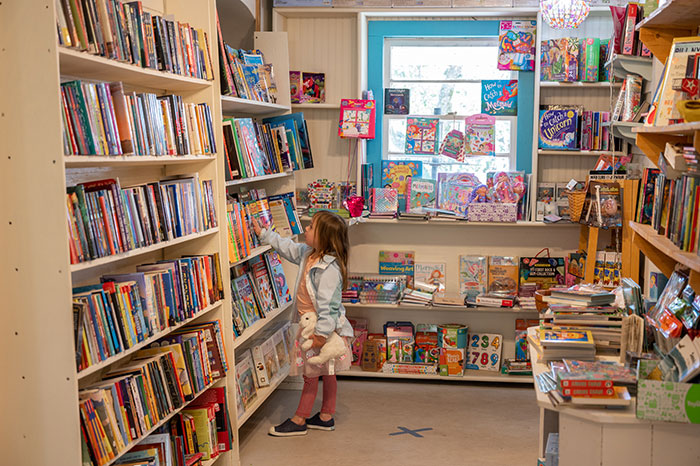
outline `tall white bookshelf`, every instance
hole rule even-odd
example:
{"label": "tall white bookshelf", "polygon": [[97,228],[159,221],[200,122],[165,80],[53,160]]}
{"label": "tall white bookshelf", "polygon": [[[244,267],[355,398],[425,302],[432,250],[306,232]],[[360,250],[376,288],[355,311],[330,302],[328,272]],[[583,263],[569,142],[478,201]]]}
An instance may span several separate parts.
{"label": "tall white bookshelf", "polygon": [[[185,255],[218,253],[222,260],[227,258],[224,183],[221,120],[213,118],[218,153],[212,156],[137,157],[63,156],[60,83],[68,79],[120,81],[134,90],[179,95],[187,102],[208,103],[214,116],[221,114],[219,83],[146,69],[58,46],[56,28],[56,1],[5,1],[0,4],[0,51],[4,71],[0,80],[0,133],[2,210],[2,249],[3,335],[1,346],[5,373],[0,384],[4,462],[19,465],[81,465],[78,390],[97,380],[114,365],[128,361],[137,349],[130,349],[83,371],[76,370],[71,307],[72,287],[99,282],[100,275],[135,271],[136,265]],[[66,223],[65,188],[80,182],[118,177],[123,186],[161,180],[169,176],[198,174],[201,179],[213,179],[218,226],[200,233],[84,263],[70,265]],[[209,38],[215,74],[218,70],[218,56],[213,44],[216,39],[215,0],[149,0],[143,5],[147,12],[166,15],[204,30]],[[139,346],[144,346],[186,324],[214,320],[220,320],[226,348],[234,348],[228,268],[222,265],[224,299],[200,311],[190,320],[164,330]],[[230,414],[235,420],[235,379],[233,375],[233,354],[228,355],[230,372],[210,386],[226,387]],[[231,450],[206,464],[239,464],[237,441]],[[161,425],[181,410],[176,410],[161,421]]]}

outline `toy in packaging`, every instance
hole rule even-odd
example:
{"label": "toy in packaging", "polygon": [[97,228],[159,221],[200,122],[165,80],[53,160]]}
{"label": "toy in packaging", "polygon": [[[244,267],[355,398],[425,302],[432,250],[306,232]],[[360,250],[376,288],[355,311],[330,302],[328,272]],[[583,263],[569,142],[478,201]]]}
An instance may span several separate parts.
{"label": "toy in packaging", "polygon": [[465,369],[480,370],[492,370],[496,371],[500,370],[503,337],[499,334],[493,334],[483,333],[485,334],[470,333],[468,339],[469,343],[465,365]]}
{"label": "toy in packaging", "polygon": [[386,360],[387,352],[386,337],[384,334],[376,333],[370,333],[368,337],[367,341],[373,341],[377,345],[377,349],[379,357],[379,367],[380,371]]}
{"label": "toy in packaging", "polygon": [[466,297],[467,300],[474,301],[479,294],[486,294],[488,283],[488,258],[484,256],[478,256],[464,255],[460,257],[460,291],[461,295]]}
{"label": "toy in packaging", "polygon": [[605,251],[597,251],[596,254],[594,269],[594,275],[593,284],[599,284],[603,285],[605,281],[604,275],[605,269],[605,263],[606,255]]}
{"label": "toy in packaging", "polygon": [[374,100],[350,99],[341,99],[339,128],[338,126],[338,133],[341,138],[350,138],[373,139],[375,136],[375,121],[376,105]]}
{"label": "toy in packaging", "polygon": [[466,352],[465,348],[443,348],[439,348],[439,372],[441,376],[461,376],[463,375]]}
{"label": "toy in packaging", "polygon": [[439,353],[437,328],[435,325],[423,324],[418,324],[416,328],[415,347],[415,355],[414,359],[415,363],[437,364],[439,361]]}
{"label": "toy in packaging", "polygon": [[398,363],[413,363],[413,354],[415,341],[414,336],[414,328],[412,323],[408,322],[388,322],[384,325],[384,329],[387,340],[387,362]]}
{"label": "toy in packaging", "polygon": [[419,118],[409,117],[406,121],[405,154],[412,154],[435,155],[437,150],[437,140],[439,132],[439,118]]}
{"label": "toy in packaging", "polygon": [[465,135],[460,131],[455,129],[450,131],[445,137],[442,142],[439,149],[439,154],[449,157],[458,161],[463,161],[465,153]]}
{"label": "toy in packaging", "polygon": [[482,183],[477,176],[472,173],[464,173],[438,173],[437,182],[438,197],[437,204],[438,209],[454,212],[462,216],[466,216],[467,207],[473,190]]}
{"label": "toy in packaging", "polygon": [[484,114],[476,114],[465,118],[465,129],[466,137],[465,154],[468,156],[495,156],[495,119],[493,116]]}
{"label": "toy in packaging", "polygon": [[550,109],[550,110],[540,110],[539,148],[544,149],[571,150],[576,150],[578,146],[577,140],[578,114],[576,110],[572,109]]}
{"label": "toy in packaging", "polygon": [[489,281],[488,293],[497,296],[512,296],[517,294],[518,284],[518,260],[516,257],[494,256],[490,256],[489,261],[488,281]]}
{"label": "toy in packaging", "polygon": [[622,225],[622,205],[621,192],[619,183],[613,182],[602,182],[590,181],[586,200],[584,201],[583,212],[580,222],[598,228],[620,228]]}
{"label": "toy in packaging", "polygon": [[382,364],[382,359],[380,355],[379,342],[378,340],[366,340],[363,345],[361,366],[363,371],[377,372],[381,370]]}
{"label": "toy in packaging", "polygon": [[609,57],[610,49],[610,39],[600,39],[600,52],[599,71],[599,75],[598,80],[602,82],[605,81],[610,81],[610,66],[604,66],[611,57]]}
{"label": "toy in packaging", "polygon": [[534,66],[536,50],[535,38],[536,32],[536,21],[529,20],[515,21],[500,21],[499,44],[498,69],[503,70],[530,71],[534,70]]}
{"label": "toy in packaging", "polygon": [[586,82],[598,82],[600,66],[600,39],[596,38],[587,38],[583,40],[581,47],[580,74],[580,80]]}
{"label": "toy in packaging", "polygon": [[301,71],[289,71],[290,81],[290,91],[291,103],[300,103],[301,95],[302,91],[301,76]]}
{"label": "toy in packaging", "polygon": [[565,258],[561,257],[520,257],[520,281],[521,285],[527,283],[535,283],[538,289],[548,289],[552,287],[565,285],[565,276],[566,272],[565,265]]}
{"label": "toy in packaging", "polygon": [[303,103],[321,103],[325,102],[325,73],[318,73],[302,72],[301,81],[302,79],[302,94],[299,99]]}
{"label": "toy in packaging", "polygon": [[444,324],[438,326],[438,345],[442,348],[466,348],[467,341],[468,327],[460,324]]}

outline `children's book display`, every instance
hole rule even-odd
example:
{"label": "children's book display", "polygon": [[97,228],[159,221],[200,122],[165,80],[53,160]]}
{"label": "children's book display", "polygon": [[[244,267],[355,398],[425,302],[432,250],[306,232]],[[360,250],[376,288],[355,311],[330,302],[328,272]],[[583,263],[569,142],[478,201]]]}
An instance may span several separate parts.
{"label": "children's book display", "polygon": [[379,274],[384,275],[407,275],[407,286],[413,288],[414,273],[415,255],[413,251],[385,251],[383,250],[379,252]]}
{"label": "children's book display", "polygon": [[385,217],[394,218],[399,207],[399,198],[398,191],[393,188],[370,188],[371,204],[371,211],[370,218],[381,218]]}
{"label": "children's book display", "polygon": [[374,139],[375,135],[375,123],[376,105],[374,100],[348,99],[341,99],[339,130],[338,133],[341,138],[351,138]]}
{"label": "children's book display", "polygon": [[498,70],[532,71],[535,67],[536,43],[536,21],[530,20],[509,20],[507,21],[500,21],[499,30],[499,45]]}
{"label": "children's book display", "polygon": [[439,118],[427,118],[409,117],[406,122],[405,153],[411,155],[435,155],[438,148],[439,126]]}
{"label": "children's book display", "polygon": [[406,115],[410,114],[410,89],[398,89],[386,88],[384,94],[384,114],[393,115]]}
{"label": "children's book display", "polygon": [[412,177],[407,184],[406,192],[407,208],[406,210],[410,213],[426,213],[425,208],[434,208],[435,206],[437,191],[437,186],[436,181],[431,179],[415,178]]}
{"label": "children's book display", "polygon": [[221,84],[222,94],[234,97],[262,102],[277,103],[277,88],[272,64],[266,62],[263,53],[259,50],[245,51],[247,50],[233,48],[223,42],[220,27],[218,31]]}
{"label": "children's book display", "polygon": [[278,128],[283,129],[287,137],[287,143],[294,152],[292,158],[292,162],[296,164],[295,169],[305,169],[314,167],[313,157],[308,130],[307,123],[302,112],[288,114],[265,118],[262,121],[263,124],[269,124],[271,128]]}
{"label": "children's book display", "polygon": [[[687,90],[691,89],[687,84],[688,79],[694,79],[694,90],[697,86],[698,73],[697,58],[700,42],[698,37],[674,38],[668,59],[665,66],[664,74],[659,91],[655,98],[656,110],[654,116],[647,123],[656,126],[670,125],[684,122],[683,118],[678,108],[680,102],[691,99]],[[687,82],[684,88],[683,81]]]}
{"label": "children's book display", "polygon": [[517,115],[517,110],[518,80],[481,80],[481,95],[482,99],[481,110],[482,114],[508,116],[513,116]]}
{"label": "children's book display", "polygon": [[414,278],[415,282],[425,284],[431,285],[437,288],[436,292],[440,293],[444,292],[446,279],[445,273],[446,267],[446,263],[436,263],[418,262],[414,264]]}
{"label": "children's book display", "polygon": [[419,178],[422,176],[423,166],[422,162],[417,160],[411,161],[402,161],[382,160],[382,172],[381,185],[385,188],[391,188],[396,190],[398,194],[399,208],[402,212],[407,210],[407,187],[410,186],[412,178],[415,177]]}

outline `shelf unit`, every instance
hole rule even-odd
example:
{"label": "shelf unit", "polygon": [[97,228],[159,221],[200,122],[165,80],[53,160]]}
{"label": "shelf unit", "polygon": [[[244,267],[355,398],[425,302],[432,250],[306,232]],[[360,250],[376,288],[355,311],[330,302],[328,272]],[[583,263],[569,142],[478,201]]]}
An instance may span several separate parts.
{"label": "shelf unit", "polygon": [[265,318],[259,320],[249,327],[244,330],[240,336],[236,337],[233,347],[234,349],[241,347],[252,338],[256,336],[274,320],[279,316],[283,314],[291,307],[292,303],[288,303],[281,307],[273,310],[268,313]]}
{"label": "shelf unit", "polygon": [[507,383],[520,383],[529,384],[533,383],[533,377],[520,375],[506,375],[496,371],[465,370],[464,376],[444,376],[428,374],[405,374],[378,372],[363,371],[360,366],[352,366],[350,370],[338,372],[336,375],[346,377],[359,377],[383,379],[402,379],[425,380],[436,380],[448,382],[484,382]]}
{"label": "shelf unit", "polygon": [[221,98],[222,111],[224,115],[251,116],[259,116],[263,115],[268,116],[277,114],[290,112],[290,107],[286,105],[264,102],[253,101],[246,99],[222,95]]}
{"label": "shelf unit", "polygon": [[601,88],[608,89],[611,87],[620,87],[622,84],[618,82],[614,83],[606,82],[569,82],[547,81],[540,81],[540,88]]}
{"label": "shelf unit", "polygon": [[624,154],[619,152],[605,151],[577,151],[555,150],[538,149],[538,155],[543,156],[549,155],[564,156],[598,156],[606,154],[613,154],[617,156],[623,155]]}
{"label": "shelf unit", "polygon": [[691,143],[694,145],[696,151],[700,150],[700,122],[694,122],[664,126],[643,126],[632,129],[636,135],[636,143],[648,158],[657,166],[660,154],[664,152],[666,143],[670,143],[675,144],[680,143],[684,144]]}
{"label": "shelf unit", "polygon": [[270,386],[266,387],[262,387],[258,389],[256,399],[251,406],[246,409],[241,417],[237,419],[236,425],[239,430],[242,428],[245,423],[281,384],[289,374],[289,369],[285,369],[276,379],[271,382]]}
{"label": "shelf unit", "polygon": [[[208,103],[213,116],[220,114],[220,96],[214,82],[148,69],[59,46],[56,33],[57,2],[5,2],[0,5],[0,40],[3,44],[3,61],[7,69],[0,79],[0,160],[0,191],[5,199],[17,199],[0,212],[4,245],[2,263],[9,265],[0,272],[6,308],[16,310],[5,314],[8,337],[1,342],[3,353],[12,357],[3,359],[6,372],[0,387],[3,395],[0,408],[7,425],[2,437],[17,448],[7,448],[5,461],[14,464],[80,465],[81,451],[78,391],[100,379],[101,372],[129,360],[135,352],[184,325],[204,319],[220,320],[226,347],[233,347],[230,290],[224,289],[224,298],[188,319],[157,334],[136,346],[79,372],[76,368],[71,302],[73,286],[97,283],[102,274],[132,272],[138,264],[189,255],[218,253],[222,259],[227,257],[225,229],[218,227],[165,242],[84,263],[70,265],[65,204],[66,185],[116,177],[125,186],[160,180],[172,176],[198,174],[201,180],[213,179],[218,225],[226,225],[222,152],[213,155],[151,156],[142,155],[104,156],[63,156],[60,82],[72,79],[120,82],[137,92],[174,93],[181,95],[184,102]],[[202,29],[210,40],[217,38],[214,0],[169,0],[165,2],[149,2],[147,9],[157,15],[168,15]],[[228,400],[236,400],[233,371],[210,385],[226,389]],[[220,466],[238,464],[237,443],[233,451],[220,454],[216,461]],[[217,148],[222,148],[221,124],[213,121]],[[150,431],[155,430],[187,405],[172,412]],[[211,48],[214,70],[219,70],[216,49]],[[228,271],[222,267],[222,282],[229,283]],[[229,411],[235,414],[235,402],[230,402]]]}
{"label": "shelf unit", "polygon": [[414,304],[382,304],[342,303],[346,309],[360,309],[364,308],[373,309],[385,309],[397,311],[413,311],[444,312],[448,311],[465,313],[478,312],[501,314],[511,313],[537,315],[538,311],[535,309],[523,309],[518,307],[512,308],[478,307],[454,306],[443,306],[433,305],[429,306]]}
{"label": "shelf unit", "polygon": [[228,187],[240,185],[249,184],[280,178],[291,176],[293,176],[293,172],[281,172],[283,173],[278,173],[247,178],[236,180],[231,180],[226,182],[226,186]]}
{"label": "shelf unit", "polygon": [[636,26],[640,39],[662,63],[666,62],[670,52],[673,39],[677,37],[693,36],[697,31],[700,20],[700,5],[695,0],[669,0],[653,12],[643,21]]}

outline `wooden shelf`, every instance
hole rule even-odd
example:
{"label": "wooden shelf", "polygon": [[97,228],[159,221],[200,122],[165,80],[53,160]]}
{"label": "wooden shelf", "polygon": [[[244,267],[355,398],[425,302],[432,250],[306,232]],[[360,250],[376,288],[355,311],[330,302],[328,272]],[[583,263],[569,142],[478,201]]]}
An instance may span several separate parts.
{"label": "wooden shelf", "polygon": [[115,263],[122,260],[141,255],[160,250],[172,246],[197,239],[215,234],[219,231],[219,227],[215,227],[205,231],[184,236],[145,247],[136,249],[121,253],[100,258],[93,260],[70,265],[70,269],[72,273],[83,271],[108,264]]}
{"label": "wooden shelf", "polygon": [[223,115],[248,116],[260,116],[278,114],[291,111],[290,107],[274,103],[262,102],[222,95],[221,100],[222,111]]}
{"label": "wooden shelf", "polygon": [[185,320],[163,330],[146,339],[130,348],[100,362],[92,365],[78,372],[77,376],[78,380],[83,379],[126,358],[139,350],[147,347],[152,343],[166,336],[176,330],[208,314],[212,311],[219,308],[222,304],[224,300],[220,300],[197,313],[193,316]]}
{"label": "wooden shelf", "polygon": [[296,108],[301,109],[324,109],[329,110],[336,109],[340,109],[340,103],[335,104],[329,103],[320,103],[316,104],[312,103],[294,103],[290,105],[292,105],[292,109]]}
{"label": "wooden shelf", "polygon": [[692,122],[679,124],[663,126],[643,126],[632,129],[636,135],[636,144],[652,162],[658,166],[658,160],[661,153],[665,151],[666,143],[679,144],[688,144],[692,142],[697,152],[700,148],[700,122]]}
{"label": "wooden shelf", "polygon": [[255,401],[249,408],[245,410],[243,415],[236,421],[237,428],[240,429],[244,424],[269,397],[275,390],[286,378],[289,372],[289,368],[288,368],[276,377],[269,386],[260,388],[257,391],[257,396]]}
{"label": "wooden shelf", "polygon": [[637,30],[644,28],[668,28],[672,29],[679,28],[697,28],[700,23],[700,4],[695,0],[669,0],[662,6],[660,6],[645,19],[636,26]]}
{"label": "wooden shelf", "polygon": [[227,187],[235,186],[265,181],[273,179],[284,178],[284,177],[293,176],[294,172],[289,170],[288,172],[276,173],[272,174],[240,179],[236,180],[227,181],[226,184]]}
{"label": "wooden shelf", "polygon": [[692,135],[699,131],[700,131],[700,122],[693,122],[689,123],[685,123],[663,126],[641,126],[637,127],[632,130],[635,133],[674,135]]}
{"label": "wooden shelf", "polygon": [[552,150],[538,149],[538,155],[543,155],[572,156],[596,156],[612,154],[616,156],[621,156],[626,154],[618,152],[614,153],[611,151],[599,151],[581,150],[577,151],[573,150],[572,151],[562,150]]}
{"label": "wooden shelf", "polygon": [[72,156],[64,156],[64,161],[66,168],[95,167],[103,167],[118,166],[122,167],[139,166],[148,166],[169,165],[189,163],[208,162],[216,160],[216,156],[201,156],[193,155],[171,156],[121,155],[112,156],[90,155],[74,155]]}
{"label": "wooden shelf", "polygon": [[513,313],[534,314],[538,314],[537,309],[506,308],[484,307],[485,306],[475,307],[470,307],[462,306],[458,307],[438,306],[432,306],[413,304],[376,304],[346,303],[344,301],[343,306],[348,309],[386,309],[400,311],[404,310],[409,311],[416,311],[439,312],[445,311],[468,312],[466,313],[475,312],[496,313],[509,314]]}
{"label": "wooden shelf", "polygon": [[209,389],[218,386],[221,382],[225,380],[225,376],[215,381],[207,386],[202,390],[195,394],[192,400],[186,402],[179,408],[172,411],[150,429],[143,435],[127,444],[125,449],[119,453],[116,457],[103,466],[109,466],[115,463],[120,458],[149,435],[165,424],[175,415],[184,410],[187,406],[198,398],[202,394]]}
{"label": "wooden shelf", "polygon": [[[540,88],[569,88],[573,89],[588,88],[609,89],[611,86],[611,82],[570,82],[548,81],[540,81]],[[623,83],[612,83],[613,87],[619,87]]]}
{"label": "wooden shelf", "polygon": [[246,262],[253,258],[258,256],[272,249],[270,245],[264,245],[253,249],[249,255],[242,259],[238,261],[229,264],[230,268]]}
{"label": "wooden shelf", "polygon": [[213,81],[209,81],[140,67],[138,66],[59,46],[59,64],[61,76],[106,81],[110,82],[119,81],[133,86],[170,91],[196,91],[212,86]]}
{"label": "wooden shelf", "polygon": [[338,377],[339,376],[377,378],[400,379],[429,380],[438,380],[448,382],[486,382],[509,383],[522,383],[529,384],[533,383],[533,376],[509,375],[505,375],[495,371],[466,370],[464,376],[447,376],[420,374],[401,374],[363,371],[360,366],[352,366],[350,370],[337,372]]}
{"label": "wooden shelf", "polygon": [[676,264],[680,264],[689,268],[691,272],[700,273],[700,257],[696,253],[686,252],[677,247],[672,241],[664,236],[659,234],[649,225],[644,225],[630,221],[629,225],[634,232],[634,236],[633,240],[637,243],[642,251],[665,275],[670,276]]}
{"label": "wooden shelf", "polygon": [[242,334],[235,338],[233,346],[234,350],[240,347],[249,340],[254,337],[277,317],[283,313],[292,306],[293,302],[290,302],[279,308],[273,310],[264,318],[260,319],[250,326],[243,330]]}

